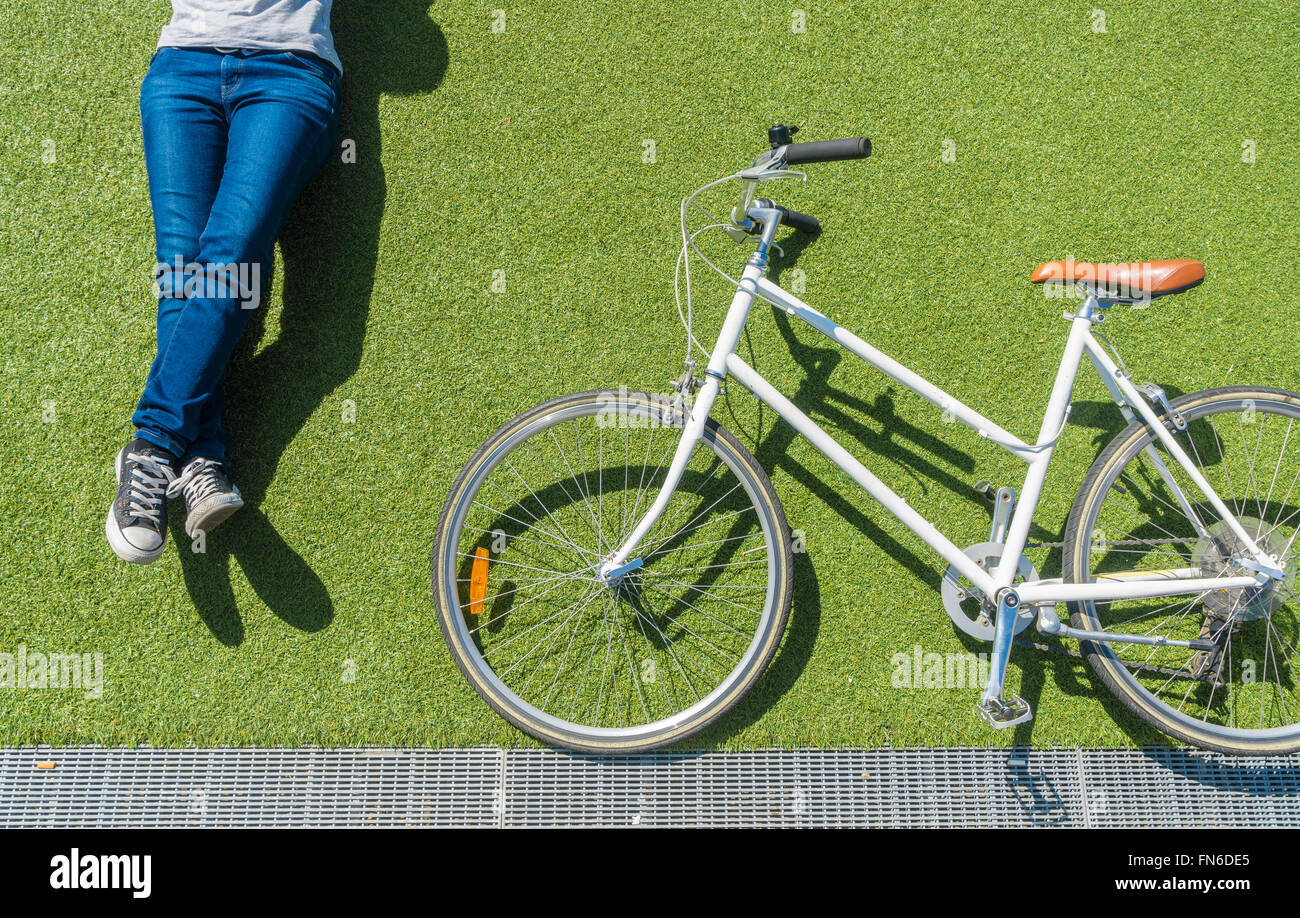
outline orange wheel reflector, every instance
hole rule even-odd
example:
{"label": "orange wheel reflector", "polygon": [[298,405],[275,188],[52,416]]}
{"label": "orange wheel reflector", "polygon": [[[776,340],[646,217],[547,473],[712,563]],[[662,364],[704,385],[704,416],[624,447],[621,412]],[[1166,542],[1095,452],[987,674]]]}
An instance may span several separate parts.
{"label": "orange wheel reflector", "polygon": [[470,601],[469,610],[471,614],[478,615],[483,611],[483,606],[486,595],[488,577],[489,557],[487,549],[483,547],[476,548],[471,570],[469,594]]}

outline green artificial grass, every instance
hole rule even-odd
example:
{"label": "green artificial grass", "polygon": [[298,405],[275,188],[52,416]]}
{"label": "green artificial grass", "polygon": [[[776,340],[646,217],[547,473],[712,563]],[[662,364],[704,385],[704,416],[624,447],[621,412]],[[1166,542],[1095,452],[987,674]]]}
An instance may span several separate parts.
{"label": "green artificial grass", "polygon": [[[671,303],[679,198],[703,183],[749,163],[776,121],[800,123],[804,140],[868,133],[876,149],[867,162],[809,166],[810,181],[773,186],[783,203],[822,218],[824,233],[805,247],[791,237],[781,272],[804,271],[807,300],[1021,436],[1033,436],[1068,326],[1027,276],[1043,260],[1201,259],[1207,283],[1142,310],[1116,310],[1107,330],[1136,374],[1176,393],[1240,382],[1300,388],[1296,349],[1300,8],[1291,3],[1107,3],[1104,33],[1093,32],[1095,3],[1039,5],[962,0],[902,7],[820,0],[804,3],[806,31],[796,33],[791,8],[754,2],[513,4],[497,33],[490,3],[337,0],[334,33],[345,64],[343,136],[356,142],[357,162],[328,165],[298,203],[284,236],[273,301],[231,367],[227,388],[235,473],[252,502],[194,555],[178,526],[163,560],[144,569],[117,561],[102,534],[119,449],[153,350],[152,227],[140,138],[137,91],[168,5],[134,0],[71,6],[12,0],[0,20],[0,320],[6,356],[0,367],[0,652],[103,653],[103,697],[67,690],[0,690],[0,743],[517,745],[531,742],[491,712],[461,678],[440,638],[430,594],[428,557],[438,512],[453,477],[484,437],[515,413],[567,390],[624,386],[662,391],[680,369],[683,338]],[[1079,660],[1016,650],[1009,680],[1038,710],[1033,724],[995,735],[974,718],[975,690],[894,689],[892,655],[984,649],[957,636],[938,600],[942,563],[805,444],[733,390],[718,416],[767,461],[792,526],[804,531],[789,632],[771,671],[739,708],[695,743],[717,747],[1000,744],[1122,746],[1160,739],[1108,697]],[[839,357],[809,329],[782,330],[759,308],[745,345],[751,361],[960,544],[987,538],[988,512],[970,488],[980,478],[1019,486],[1019,464],[864,366]],[[1040,512],[1038,539],[1057,539],[1085,468],[1119,425],[1086,367]],[[728,297],[724,284],[700,279],[696,334],[712,335]],[[715,239],[710,250],[738,269],[737,252]]]}

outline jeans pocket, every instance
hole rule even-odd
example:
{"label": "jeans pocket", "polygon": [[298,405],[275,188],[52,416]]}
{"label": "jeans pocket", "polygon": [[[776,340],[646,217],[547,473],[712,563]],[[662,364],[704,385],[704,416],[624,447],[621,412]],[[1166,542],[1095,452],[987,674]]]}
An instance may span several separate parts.
{"label": "jeans pocket", "polygon": [[336,87],[338,75],[333,65],[323,59],[309,53],[289,50],[284,52],[284,57],[299,67],[310,71],[326,82],[332,87]]}

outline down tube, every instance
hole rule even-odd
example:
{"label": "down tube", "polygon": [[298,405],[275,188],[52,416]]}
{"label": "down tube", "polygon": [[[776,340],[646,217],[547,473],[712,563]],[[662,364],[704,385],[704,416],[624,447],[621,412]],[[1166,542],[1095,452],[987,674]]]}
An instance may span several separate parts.
{"label": "down tube", "polygon": [[807,439],[923,541],[937,552],[977,587],[989,595],[995,592],[993,578],[896,493],[879,479],[788,399],[735,354],[730,354],[726,364],[729,374],[762,401],[769,405],[788,423]]}

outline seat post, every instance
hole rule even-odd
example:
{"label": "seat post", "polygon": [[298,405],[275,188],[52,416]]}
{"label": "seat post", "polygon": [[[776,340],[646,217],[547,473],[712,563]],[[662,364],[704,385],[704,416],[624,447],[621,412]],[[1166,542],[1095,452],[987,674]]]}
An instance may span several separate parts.
{"label": "seat post", "polygon": [[1097,313],[1107,308],[1112,304],[1101,302],[1094,289],[1084,281],[1076,281],[1076,287],[1086,293],[1083,302],[1076,312],[1076,317],[1092,320]]}

